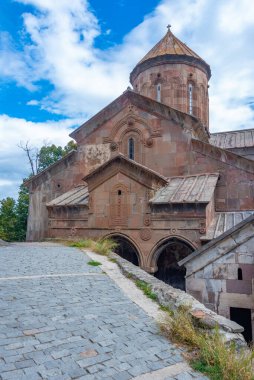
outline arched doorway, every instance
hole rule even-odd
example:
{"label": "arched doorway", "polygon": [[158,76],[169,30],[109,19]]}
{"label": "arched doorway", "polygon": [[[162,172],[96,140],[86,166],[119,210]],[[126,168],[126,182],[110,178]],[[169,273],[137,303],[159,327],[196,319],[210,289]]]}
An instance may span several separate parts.
{"label": "arched doorway", "polygon": [[118,247],[114,249],[115,254],[116,253],[123,258],[127,260],[133,264],[137,266],[139,266],[139,256],[138,252],[133,243],[132,243],[126,238],[120,235],[114,235],[109,237],[111,238],[111,239],[118,243]]}
{"label": "arched doorway", "polygon": [[187,243],[179,239],[175,238],[171,238],[163,242],[157,249],[155,253],[155,257],[157,258],[157,265],[158,269],[156,273],[155,272],[155,277],[176,288],[183,290],[185,290],[185,278],[186,270],[184,267],[180,267],[177,263],[184,258],[190,254],[194,249]]}

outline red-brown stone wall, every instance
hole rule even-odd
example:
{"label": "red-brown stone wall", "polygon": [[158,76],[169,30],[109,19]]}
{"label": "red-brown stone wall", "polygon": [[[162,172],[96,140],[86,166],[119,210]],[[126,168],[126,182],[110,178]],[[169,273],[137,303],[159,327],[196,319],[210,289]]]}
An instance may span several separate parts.
{"label": "red-brown stone wall", "polygon": [[193,115],[197,117],[208,127],[209,125],[209,111],[208,88],[208,83],[206,74],[199,68],[185,64],[174,63],[151,67],[140,73],[135,80],[133,84],[134,90],[143,95],[151,98],[157,101],[157,85],[161,84],[161,102],[166,104],[183,112],[189,113],[188,86],[190,82],[193,86]]}

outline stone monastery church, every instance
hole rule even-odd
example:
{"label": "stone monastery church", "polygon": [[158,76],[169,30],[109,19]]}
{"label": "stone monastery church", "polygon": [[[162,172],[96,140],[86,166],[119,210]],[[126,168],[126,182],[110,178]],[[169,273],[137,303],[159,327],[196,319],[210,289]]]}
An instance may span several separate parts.
{"label": "stone monastery church", "polygon": [[209,132],[209,109],[208,82],[211,76],[210,67],[203,59],[178,39],[169,28],[166,35],[150,50],[131,72],[130,79],[133,89],[128,88],[124,93],[69,135],[77,142],[77,149],[26,182],[30,193],[30,199],[27,241],[41,240],[47,238],[70,238],[74,239],[111,237],[119,243],[118,254],[171,285],[187,291],[208,307],[244,326],[247,340],[252,340],[252,321],[254,317],[254,301],[252,293],[254,268],[254,129],[215,133]]}

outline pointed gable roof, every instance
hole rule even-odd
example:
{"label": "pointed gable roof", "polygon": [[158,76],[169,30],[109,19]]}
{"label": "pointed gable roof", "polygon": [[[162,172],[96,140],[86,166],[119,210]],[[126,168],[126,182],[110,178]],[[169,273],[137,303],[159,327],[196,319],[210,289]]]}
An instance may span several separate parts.
{"label": "pointed gable roof", "polygon": [[[139,163],[124,156],[124,155],[120,153],[118,154],[101,165],[83,178],[83,179],[88,185],[89,191],[95,188],[108,179],[119,172],[121,172],[134,180],[143,184],[150,188],[154,188],[156,183],[156,188],[163,186],[167,183],[167,178]],[[145,176],[147,179],[146,184],[141,178]],[[99,182],[95,179],[99,177]]]}
{"label": "pointed gable roof", "polygon": [[128,89],[126,91],[103,109],[72,132],[69,136],[78,142],[80,141],[92,133],[98,128],[102,127],[104,123],[105,123],[126,107],[131,104],[153,115],[169,120],[173,120],[183,126],[186,122],[191,127],[193,136],[208,142],[210,135],[206,127],[194,116],[183,112],[145,96],[137,93],[132,90]]}
{"label": "pointed gable roof", "polygon": [[246,242],[254,237],[254,214],[245,219],[217,237],[211,240],[211,241],[195,251],[182,260],[178,262],[179,267],[183,265],[187,267],[187,277],[196,272],[220,258]]}

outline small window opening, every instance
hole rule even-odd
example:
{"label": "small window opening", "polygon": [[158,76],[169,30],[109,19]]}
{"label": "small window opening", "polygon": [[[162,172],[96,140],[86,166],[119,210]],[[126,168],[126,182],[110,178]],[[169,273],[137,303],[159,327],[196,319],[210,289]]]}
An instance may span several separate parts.
{"label": "small window opening", "polygon": [[192,115],[193,113],[193,85],[190,83],[188,87],[189,104],[189,114]]}
{"label": "small window opening", "polygon": [[135,139],[131,138],[128,141],[128,155],[129,159],[135,160],[134,159],[134,140]]}
{"label": "small window opening", "polygon": [[57,184],[57,187],[60,188],[62,186],[59,184]]}
{"label": "small window opening", "polygon": [[160,102],[161,100],[161,86],[159,83],[157,86],[157,101]]}
{"label": "small window opening", "polygon": [[238,268],[238,280],[243,280],[242,269],[240,268]]}
{"label": "small window opening", "polygon": [[121,190],[118,190],[118,194],[119,196],[123,193],[122,192]]}

